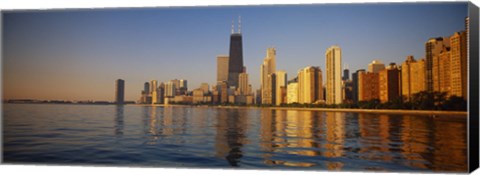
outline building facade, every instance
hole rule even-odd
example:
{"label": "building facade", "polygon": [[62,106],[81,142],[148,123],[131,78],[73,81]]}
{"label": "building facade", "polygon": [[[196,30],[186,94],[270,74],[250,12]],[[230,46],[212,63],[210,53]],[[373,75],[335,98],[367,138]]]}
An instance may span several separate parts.
{"label": "building facade", "polygon": [[115,103],[118,104],[124,104],[125,102],[125,95],[124,97],[125,91],[125,81],[121,79],[117,79],[116,81],[115,92]]}
{"label": "building facade", "polygon": [[309,104],[323,102],[323,88],[322,73],[320,68],[318,67],[317,67],[310,66],[300,70],[298,73],[298,102],[301,104]]}
{"label": "building facade", "polygon": [[395,63],[391,63],[386,69],[380,71],[379,74],[379,97],[381,102],[383,103],[395,100],[401,98],[401,72],[400,70]]}
{"label": "building facade", "polygon": [[329,104],[338,104],[342,103],[342,89],[341,85],[342,77],[342,72],[341,67],[342,63],[341,48],[337,46],[332,46],[326,50],[325,56],[326,58],[326,97],[326,103]]}
{"label": "building facade", "polygon": [[268,48],[266,53],[266,57],[265,57],[260,69],[261,75],[261,94],[262,104],[275,104],[274,97],[275,99],[275,92],[273,92],[275,89],[275,80],[271,78],[274,77],[274,73],[276,72],[276,49],[274,48]]}
{"label": "building facade", "polygon": [[230,37],[230,44],[228,68],[228,86],[231,86],[238,87],[238,82],[239,74],[243,72],[243,50],[242,41],[241,26],[241,22],[239,17],[238,27],[238,31],[236,31],[235,33],[233,23],[232,26],[232,31]]}
{"label": "building facade", "polygon": [[284,104],[286,103],[287,79],[287,73],[284,71],[277,71],[275,72],[276,80],[276,87],[275,92],[276,90],[276,96],[275,100],[276,100],[275,104],[278,105]]}

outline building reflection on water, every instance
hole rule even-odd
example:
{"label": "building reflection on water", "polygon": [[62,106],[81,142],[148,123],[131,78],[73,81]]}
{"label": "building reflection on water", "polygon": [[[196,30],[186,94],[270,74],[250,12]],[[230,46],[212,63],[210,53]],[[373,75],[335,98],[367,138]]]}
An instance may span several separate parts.
{"label": "building reflection on water", "polygon": [[240,159],[243,157],[243,153],[242,148],[246,142],[247,122],[246,110],[226,109],[224,110],[218,110],[216,115],[217,119],[217,123],[216,128],[217,131],[215,139],[215,149],[216,153],[215,156],[219,158],[226,159],[228,163],[232,166],[239,166]]}
{"label": "building reflection on water", "polygon": [[[352,166],[344,160],[358,160],[365,169],[377,170],[388,169],[387,166],[379,166],[379,164],[410,167],[418,169],[445,170],[465,170],[467,165],[466,136],[466,122],[462,120],[458,121],[445,120],[426,116],[409,116],[356,113],[323,112],[309,111],[279,110],[262,109],[255,113],[249,110],[229,109],[220,109],[157,107],[144,107],[144,118],[145,134],[147,138],[147,144],[158,144],[169,143],[181,146],[188,143],[212,143],[212,153],[202,153],[225,161],[231,166],[241,166],[242,159],[247,155],[258,155],[266,165],[277,165],[299,167],[309,167],[316,166],[331,170],[340,170]],[[115,135],[123,135],[123,121],[124,111],[123,107],[117,107],[117,114],[115,120]],[[252,147],[259,150],[251,153]]]}
{"label": "building reflection on water", "polygon": [[115,109],[115,127],[114,125],[115,130],[114,132],[115,136],[120,137],[118,136],[123,136],[124,132],[124,106],[122,105],[117,105]]}

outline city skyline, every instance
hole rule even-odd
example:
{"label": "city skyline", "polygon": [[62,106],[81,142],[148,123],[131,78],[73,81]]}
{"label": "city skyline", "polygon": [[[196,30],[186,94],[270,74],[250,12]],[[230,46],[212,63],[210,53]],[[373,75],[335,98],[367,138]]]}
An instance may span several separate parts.
{"label": "city skyline", "polygon": [[[294,78],[297,71],[308,66],[319,66],[321,70],[325,70],[324,50],[331,45],[338,44],[342,49],[342,64],[348,64],[351,72],[361,69],[366,69],[368,63],[375,59],[387,64],[393,62],[400,65],[408,54],[418,58],[425,58],[425,50],[424,43],[430,38],[441,36],[449,36],[464,28],[466,3],[449,3],[431,4],[372,4],[293,6],[210,7],[141,9],[116,9],[85,11],[19,12],[4,13],[4,98],[25,98],[79,100],[113,100],[112,82],[119,78],[126,80],[125,101],[137,101],[142,84],[151,80],[166,82],[175,79],[185,79],[189,81],[189,91],[198,87],[204,82],[214,85],[216,78],[216,55],[228,55],[228,50],[230,22],[242,15],[243,59],[253,90],[258,90],[260,82],[260,73],[257,69],[264,57],[264,50],[268,47],[274,46],[278,52],[276,60],[278,70],[284,70],[289,75],[287,80]],[[137,28],[127,25],[138,18],[137,24],[146,24],[145,28]],[[157,34],[150,38],[144,34],[134,34],[138,31]],[[338,20],[336,13],[344,15],[347,20]],[[153,25],[152,22],[157,20],[169,23]],[[378,8],[380,12],[369,12],[368,8]],[[319,19],[314,21],[300,21],[296,19]],[[342,7],[342,12],[336,12],[335,7]],[[46,37],[52,32],[58,32],[50,38]],[[334,13],[321,12],[323,8]],[[206,22],[212,25],[197,25]],[[332,21],[321,19],[331,17]],[[161,36],[173,35],[165,39]],[[259,19],[252,16],[260,14]],[[412,15],[417,15],[414,19],[410,19]],[[345,28],[353,24],[354,28]],[[428,25],[436,29],[427,29]],[[394,35],[396,31],[403,35]],[[115,28],[119,31],[108,31]],[[379,13],[385,14],[380,16],[375,16]],[[216,17],[209,20],[208,16]],[[90,19],[91,16],[99,18]],[[118,29],[119,26],[127,27]],[[125,21],[121,17],[127,17]]]}

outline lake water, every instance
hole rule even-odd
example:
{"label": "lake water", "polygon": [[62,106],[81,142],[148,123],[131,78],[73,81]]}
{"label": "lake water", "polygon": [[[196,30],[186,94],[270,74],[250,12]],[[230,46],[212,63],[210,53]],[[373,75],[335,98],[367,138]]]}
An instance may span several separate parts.
{"label": "lake water", "polygon": [[442,116],[394,115],[355,113],[260,109],[256,108],[235,109],[196,107],[171,107],[57,104],[3,104],[3,160],[7,163],[14,163],[133,166],[226,168],[233,167],[263,169],[341,170],[352,171],[362,170],[387,171],[467,172],[466,116]]}

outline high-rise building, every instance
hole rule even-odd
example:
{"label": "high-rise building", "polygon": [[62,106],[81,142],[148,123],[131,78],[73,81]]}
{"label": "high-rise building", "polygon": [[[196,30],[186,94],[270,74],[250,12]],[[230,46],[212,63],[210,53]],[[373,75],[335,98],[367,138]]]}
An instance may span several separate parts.
{"label": "high-rise building", "polygon": [[[452,72],[450,71],[451,66],[450,61],[451,63],[451,59],[450,48],[446,48],[448,49],[444,50],[439,54],[438,59],[438,73],[433,75],[437,81],[434,84],[434,91],[447,93],[447,96],[450,96],[451,92],[451,88],[450,83],[451,81],[450,76]],[[436,77],[434,76],[438,76],[438,78]]]}
{"label": "high-rise building", "polygon": [[298,100],[298,91],[299,93],[298,86],[298,78],[295,78],[289,81],[288,80],[287,91],[287,103],[289,104],[296,103],[300,102]]}
{"label": "high-rise building", "polygon": [[359,74],[364,73],[365,73],[365,69],[360,69],[358,70],[354,73],[352,75],[352,85],[353,89],[352,90],[352,94],[353,102],[358,102],[359,100],[359,85],[360,87],[359,78]]}
{"label": "high-rise building", "polygon": [[381,102],[384,103],[386,102],[395,100],[401,97],[401,72],[399,68],[397,67],[395,63],[391,63],[387,68],[380,71],[379,74],[379,97]]}
{"label": "high-rise building", "polygon": [[413,94],[415,94],[426,90],[426,83],[425,79],[426,67],[425,59],[421,59],[417,61],[415,60],[413,56],[407,56],[406,61],[402,64],[401,73],[401,77],[402,95],[407,99],[405,100],[410,100]]}
{"label": "high-rise building", "polygon": [[156,104],[158,101],[158,93],[157,88],[158,88],[157,84],[157,80],[151,80],[150,84],[151,100],[152,104]]}
{"label": "high-rise building", "polygon": [[240,95],[250,95],[251,92],[249,90],[249,85],[248,74],[245,72],[239,74],[239,87],[238,87]]}
{"label": "high-rise building", "polygon": [[359,82],[358,91],[358,100],[361,101],[366,101],[375,99],[379,99],[379,75],[378,73],[368,72],[359,72],[358,76],[358,84]]}
{"label": "high-rise building", "polygon": [[[464,30],[463,32],[457,32],[453,34],[450,38],[451,44],[451,49],[450,54],[451,58],[450,62],[451,66],[450,68],[451,76],[450,74],[451,82],[451,95],[462,97],[467,100],[467,75],[468,77],[467,68],[467,46],[468,48],[467,41],[467,34]],[[468,17],[467,22],[468,24]]]}
{"label": "high-rise building", "polygon": [[385,66],[381,61],[377,60],[373,60],[372,63],[371,62],[368,66],[368,72],[377,73],[382,70],[385,69]]}
{"label": "high-rise building", "polygon": [[228,101],[228,95],[229,97],[228,90],[228,83],[225,81],[220,81],[222,82],[218,82],[217,89],[219,92],[219,97],[220,95],[219,102],[222,103],[227,103]]}
{"label": "high-rise building", "polygon": [[349,66],[345,66],[344,70],[343,71],[343,75],[342,80],[345,80],[343,81],[348,80],[350,79],[349,75],[350,73],[348,67]]}
{"label": "high-rise building", "polygon": [[318,67],[309,66],[298,71],[298,102],[301,104],[310,104],[319,102],[323,100],[323,90],[322,73],[320,68]]}
{"label": "high-rise building", "polygon": [[218,56],[217,57],[217,82],[224,81],[228,81],[228,77],[229,69],[228,71],[229,65],[229,57],[225,55],[220,55]]}
{"label": "high-rise building", "polygon": [[241,23],[241,19],[239,16],[238,23],[238,30],[236,33],[234,30],[234,26],[232,22],[232,30],[230,38],[230,49],[229,54],[228,73],[228,86],[231,86],[238,87],[238,82],[239,74],[242,73],[244,65],[243,64],[243,48],[242,44]]}
{"label": "high-rise building", "polygon": [[177,90],[176,86],[175,81],[171,80],[172,81],[168,81],[165,85],[165,98],[171,98],[175,97],[176,93],[176,88]]}
{"label": "high-rise building", "polygon": [[342,91],[341,82],[342,78],[341,76],[342,72],[341,67],[342,63],[341,48],[337,46],[331,46],[331,47],[327,49],[325,54],[326,60],[326,95],[327,96],[326,101],[327,104],[338,104],[342,103],[342,94],[341,89]]}
{"label": "high-rise building", "polygon": [[276,86],[275,90],[276,94],[275,103],[277,105],[285,104],[286,103],[287,79],[287,74],[285,71],[281,70],[275,72],[276,80]]}
{"label": "high-rise building", "polygon": [[275,104],[275,101],[272,99],[275,98],[275,94],[273,91],[275,90],[274,79],[272,79],[273,74],[276,72],[276,49],[274,48],[269,48],[268,47],[267,52],[260,70],[261,74],[261,94],[262,104]]}
{"label": "high-rise building", "polygon": [[116,104],[124,104],[125,100],[124,98],[125,88],[125,81],[121,79],[117,79],[116,81],[115,92],[115,100]]}
{"label": "high-rise building", "polygon": [[144,85],[144,93],[146,94],[150,94],[150,84],[147,82],[145,82]]}
{"label": "high-rise building", "polygon": [[426,89],[429,93],[434,91],[434,74],[439,72],[438,70],[438,66],[434,66],[435,63],[438,63],[439,54],[444,50],[446,46],[449,46],[449,40],[450,39],[438,37],[440,38],[432,38],[428,40],[425,44],[426,56],[426,71],[425,75],[426,85]]}

